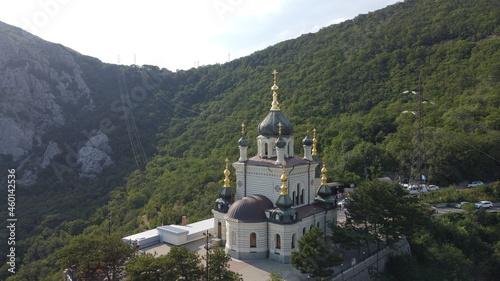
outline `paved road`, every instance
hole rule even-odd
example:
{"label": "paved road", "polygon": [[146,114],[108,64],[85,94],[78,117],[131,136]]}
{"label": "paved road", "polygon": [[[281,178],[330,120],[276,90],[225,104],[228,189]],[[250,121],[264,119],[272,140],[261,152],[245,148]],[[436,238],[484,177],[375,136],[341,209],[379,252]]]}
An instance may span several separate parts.
{"label": "paved road", "polygon": [[[442,214],[452,212],[462,212],[465,210],[461,209],[452,207],[437,207],[438,211],[438,214]],[[486,209],[487,212],[499,212],[500,210],[500,208],[498,207],[494,207],[490,209]]]}

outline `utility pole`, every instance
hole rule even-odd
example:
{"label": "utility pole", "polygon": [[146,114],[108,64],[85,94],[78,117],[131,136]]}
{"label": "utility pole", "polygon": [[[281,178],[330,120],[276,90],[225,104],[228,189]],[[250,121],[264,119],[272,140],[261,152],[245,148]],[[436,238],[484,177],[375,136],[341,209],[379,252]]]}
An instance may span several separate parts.
{"label": "utility pole", "polygon": [[[416,116],[416,123],[415,138],[413,141],[414,146],[413,147],[411,167],[410,176],[410,185],[418,184],[418,188],[421,188],[421,184],[426,181],[426,177],[424,178],[423,172],[425,169],[425,162],[424,155],[425,157],[424,140],[424,131],[423,127],[424,111],[423,104],[428,103],[435,104],[434,102],[427,100],[423,98],[421,82],[419,77],[419,86],[417,91],[404,91],[403,93],[407,94],[410,93],[416,95],[416,99],[417,105],[416,112],[411,111],[412,114]],[[411,112],[406,110],[402,113],[406,113]]]}
{"label": "utility pole", "polygon": [[424,153],[423,141],[424,135],[422,126],[423,116],[423,99],[421,83],[419,78],[419,88],[416,93],[417,97],[417,110],[416,119],[417,117],[416,123],[417,122],[415,135],[413,156],[412,163],[411,172],[413,176],[414,181],[418,184],[418,188],[420,188],[423,180],[422,175],[423,165],[425,165],[423,157]]}
{"label": "utility pole", "polygon": [[208,228],[206,231],[207,232],[202,234],[205,235],[206,235],[206,247],[205,245],[206,253],[206,281],[210,280],[209,279],[209,237],[211,237],[211,233],[210,235]]}

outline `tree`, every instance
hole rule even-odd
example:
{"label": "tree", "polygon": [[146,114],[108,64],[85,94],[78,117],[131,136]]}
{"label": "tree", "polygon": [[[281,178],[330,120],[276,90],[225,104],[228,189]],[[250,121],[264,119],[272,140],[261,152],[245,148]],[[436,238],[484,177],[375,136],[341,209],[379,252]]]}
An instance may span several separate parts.
{"label": "tree", "polygon": [[399,240],[402,235],[409,235],[427,224],[429,220],[428,212],[416,197],[410,196],[402,187],[395,183],[389,183],[376,180],[361,185],[356,191],[352,193],[349,199],[349,214],[346,219],[345,223],[345,227],[361,235],[369,240],[383,241],[389,244],[393,243]]}
{"label": "tree", "polygon": [[232,281],[230,280],[238,281],[243,280],[240,274],[230,271],[228,262],[231,260],[231,256],[225,252],[222,248],[216,247],[208,253],[208,261],[206,256],[205,259],[208,263],[209,280],[219,281]]}
{"label": "tree", "polygon": [[134,253],[135,249],[122,241],[120,236],[116,234],[110,235],[88,234],[82,234],[72,239],[70,243],[59,250],[59,263],[63,268],[67,268],[72,265],[76,265],[76,274],[80,280],[90,280],[108,278],[108,280],[118,277],[123,270],[126,262]]}
{"label": "tree", "polygon": [[310,231],[304,234],[298,242],[299,248],[299,252],[292,252],[291,261],[293,267],[299,270],[303,273],[308,273],[313,277],[328,277],[333,275],[334,271],[332,267],[340,265],[343,260],[341,256],[334,255],[331,251],[330,243],[326,242],[324,239],[324,233],[319,227],[313,227]]}
{"label": "tree", "polygon": [[270,273],[270,279],[266,280],[269,281],[286,281],[286,280],[282,278],[283,272],[281,271],[274,271]]}
{"label": "tree", "polygon": [[197,281],[203,279],[203,268],[201,265],[201,260],[196,251],[191,251],[185,246],[171,248],[169,254],[165,255],[175,261],[175,266],[169,269],[175,273],[178,279],[189,281]]}
{"label": "tree", "polygon": [[126,265],[126,269],[127,275],[130,281],[153,281],[172,280],[176,280],[177,277],[174,271],[170,271],[173,267],[174,269],[177,262],[167,255],[156,257],[151,254],[144,254],[130,260]]}

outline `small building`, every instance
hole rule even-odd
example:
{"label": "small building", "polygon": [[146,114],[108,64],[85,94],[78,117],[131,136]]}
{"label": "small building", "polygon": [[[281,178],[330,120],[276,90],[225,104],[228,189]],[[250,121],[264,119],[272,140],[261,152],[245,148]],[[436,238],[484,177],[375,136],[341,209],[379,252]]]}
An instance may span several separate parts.
{"label": "small building", "polygon": [[204,238],[207,233],[213,234],[214,219],[210,218],[205,220],[190,224],[184,225],[167,225],[158,227],[154,229],[132,235],[122,238],[122,241],[129,243],[136,243],[139,249],[143,249],[150,246],[161,243],[165,243],[178,246],[186,244]]}

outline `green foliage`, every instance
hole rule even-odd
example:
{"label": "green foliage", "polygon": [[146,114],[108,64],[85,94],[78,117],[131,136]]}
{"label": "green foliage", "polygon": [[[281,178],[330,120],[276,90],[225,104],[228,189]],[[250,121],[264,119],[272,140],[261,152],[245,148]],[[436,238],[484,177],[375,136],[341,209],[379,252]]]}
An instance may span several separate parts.
{"label": "green foliage", "polygon": [[176,277],[173,271],[170,271],[171,268],[175,268],[176,261],[167,255],[156,257],[151,254],[144,254],[136,257],[127,262],[126,266],[127,278],[131,281],[148,281],[171,280],[176,280]]}
{"label": "green foliage", "polygon": [[270,279],[266,280],[269,281],[284,281],[286,280],[282,278],[283,271],[282,273],[282,271],[274,271],[270,273]]}
{"label": "green foliage", "polygon": [[[75,53],[75,60],[83,71],[82,76],[91,91],[95,106],[92,112],[77,105],[65,105],[71,113],[62,127],[50,128],[42,138],[44,144],[51,140],[65,145],[64,153],[56,158],[54,165],[42,170],[35,186],[19,190],[19,217],[23,218],[19,230],[19,254],[22,258],[20,271],[32,272],[46,262],[51,269],[40,272],[40,279],[50,280],[61,269],[53,266],[56,258],[50,254],[76,236],[107,228],[109,206],[112,212],[111,231],[123,234],[164,224],[179,223],[183,214],[193,221],[210,217],[213,201],[222,186],[224,158],[237,159],[241,122],[247,125],[247,140],[257,138],[256,127],[269,109],[271,100],[272,68],[279,69],[280,104],[283,112],[293,124],[295,138],[303,138],[307,130],[318,129],[318,147],[330,170],[330,180],[360,183],[388,174],[409,177],[416,124],[414,115],[400,113],[405,110],[416,110],[416,100],[402,94],[403,90],[418,90],[420,83],[424,98],[434,101],[435,105],[425,104],[423,117],[425,173],[433,184],[446,186],[468,180],[498,181],[500,174],[498,139],[500,127],[500,95],[500,9],[494,0],[405,1],[404,2],[322,29],[318,32],[280,43],[248,56],[225,64],[202,67],[174,73],[154,66],[128,67],[107,64]],[[114,164],[93,180],[79,179],[74,155],[91,130],[104,129],[109,136]],[[136,162],[123,115],[129,110],[133,113],[147,162],[145,167]],[[123,89],[117,83],[122,79],[130,91],[131,106],[122,103]],[[498,185],[484,193],[492,198],[498,198]],[[467,199],[469,195],[455,195],[450,192],[437,197],[462,198]],[[3,159],[0,166],[13,167],[12,159]],[[251,140],[248,155],[256,155],[256,147]],[[384,236],[397,234],[394,228],[384,229]],[[299,155],[302,148],[298,140],[294,151]],[[141,89],[144,95],[140,96],[131,89]],[[7,278],[2,270],[0,279]],[[231,186],[236,186],[231,174]]]}
{"label": "green foliage", "polygon": [[240,274],[230,271],[228,262],[231,260],[231,256],[225,252],[222,248],[216,247],[208,253],[208,257],[205,257],[205,260],[208,264],[208,276],[209,276],[208,280],[223,281],[241,281],[243,280]]}
{"label": "green foliage", "polygon": [[133,254],[135,251],[132,245],[124,244],[119,235],[105,235],[89,234],[91,235],[82,234],[74,238],[65,246],[58,251],[59,265],[63,268],[68,268],[73,265],[76,265],[76,276],[82,280],[93,280],[97,278],[117,278],[123,270],[126,262]]}
{"label": "green foliage", "polygon": [[[413,260],[399,259],[398,263],[405,267],[410,267],[410,271],[422,275],[424,280],[442,280],[446,279],[457,280],[470,280],[474,278],[489,280],[499,280],[497,272],[500,261],[496,256],[500,234],[500,217],[498,213],[488,213],[483,210],[471,211],[461,213],[451,213],[437,216],[432,222],[432,227],[423,230],[409,238],[412,249]],[[408,279],[407,272],[392,270],[388,267],[393,280],[420,280],[418,279]]]}
{"label": "green foliage", "polygon": [[[345,227],[353,230],[358,233],[372,238],[366,240],[378,240],[390,244],[400,240],[401,235],[411,235],[420,228],[426,225],[428,221],[428,212],[420,204],[417,198],[409,195],[401,186],[395,183],[389,183],[376,180],[361,185],[350,195],[349,202],[349,211],[345,223]],[[354,236],[353,239],[359,236]]]}
{"label": "green foliage", "polygon": [[299,248],[299,252],[292,252],[291,263],[293,267],[301,271],[301,273],[308,273],[313,277],[331,277],[334,272],[333,267],[341,264],[343,257],[332,254],[330,245],[331,244],[325,241],[323,231],[317,227],[313,227],[310,231],[304,234],[298,242]]}
{"label": "green foliage", "polygon": [[208,269],[200,264],[201,260],[196,251],[190,251],[186,246],[172,247],[166,255],[156,257],[150,254],[145,254],[139,255],[128,262],[126,266],[127,275],[130,281],[144,281],[153,280],[158,281],[181,280],[202,280],[207,277],[207,272],[209,280],[214,280],[241,281],[242,279],[240,275],[229,270],[228,262],[232,258],[220,248],[214,248],[208,255]]}
{"label": "green foliage", "polygon": [[424,201],[428,203],[439,203],[443,202],[452,203],[467,201],[465,202],[475,202],[479,201],[484,200],[495,202],[500,201],[500,182],[496,182],[491,185],[482,185],[475,188],[463,189],[458,189],[453,186],[447,188],[443,188],[439,190],[426,193],[421,193],[420,198]]}

